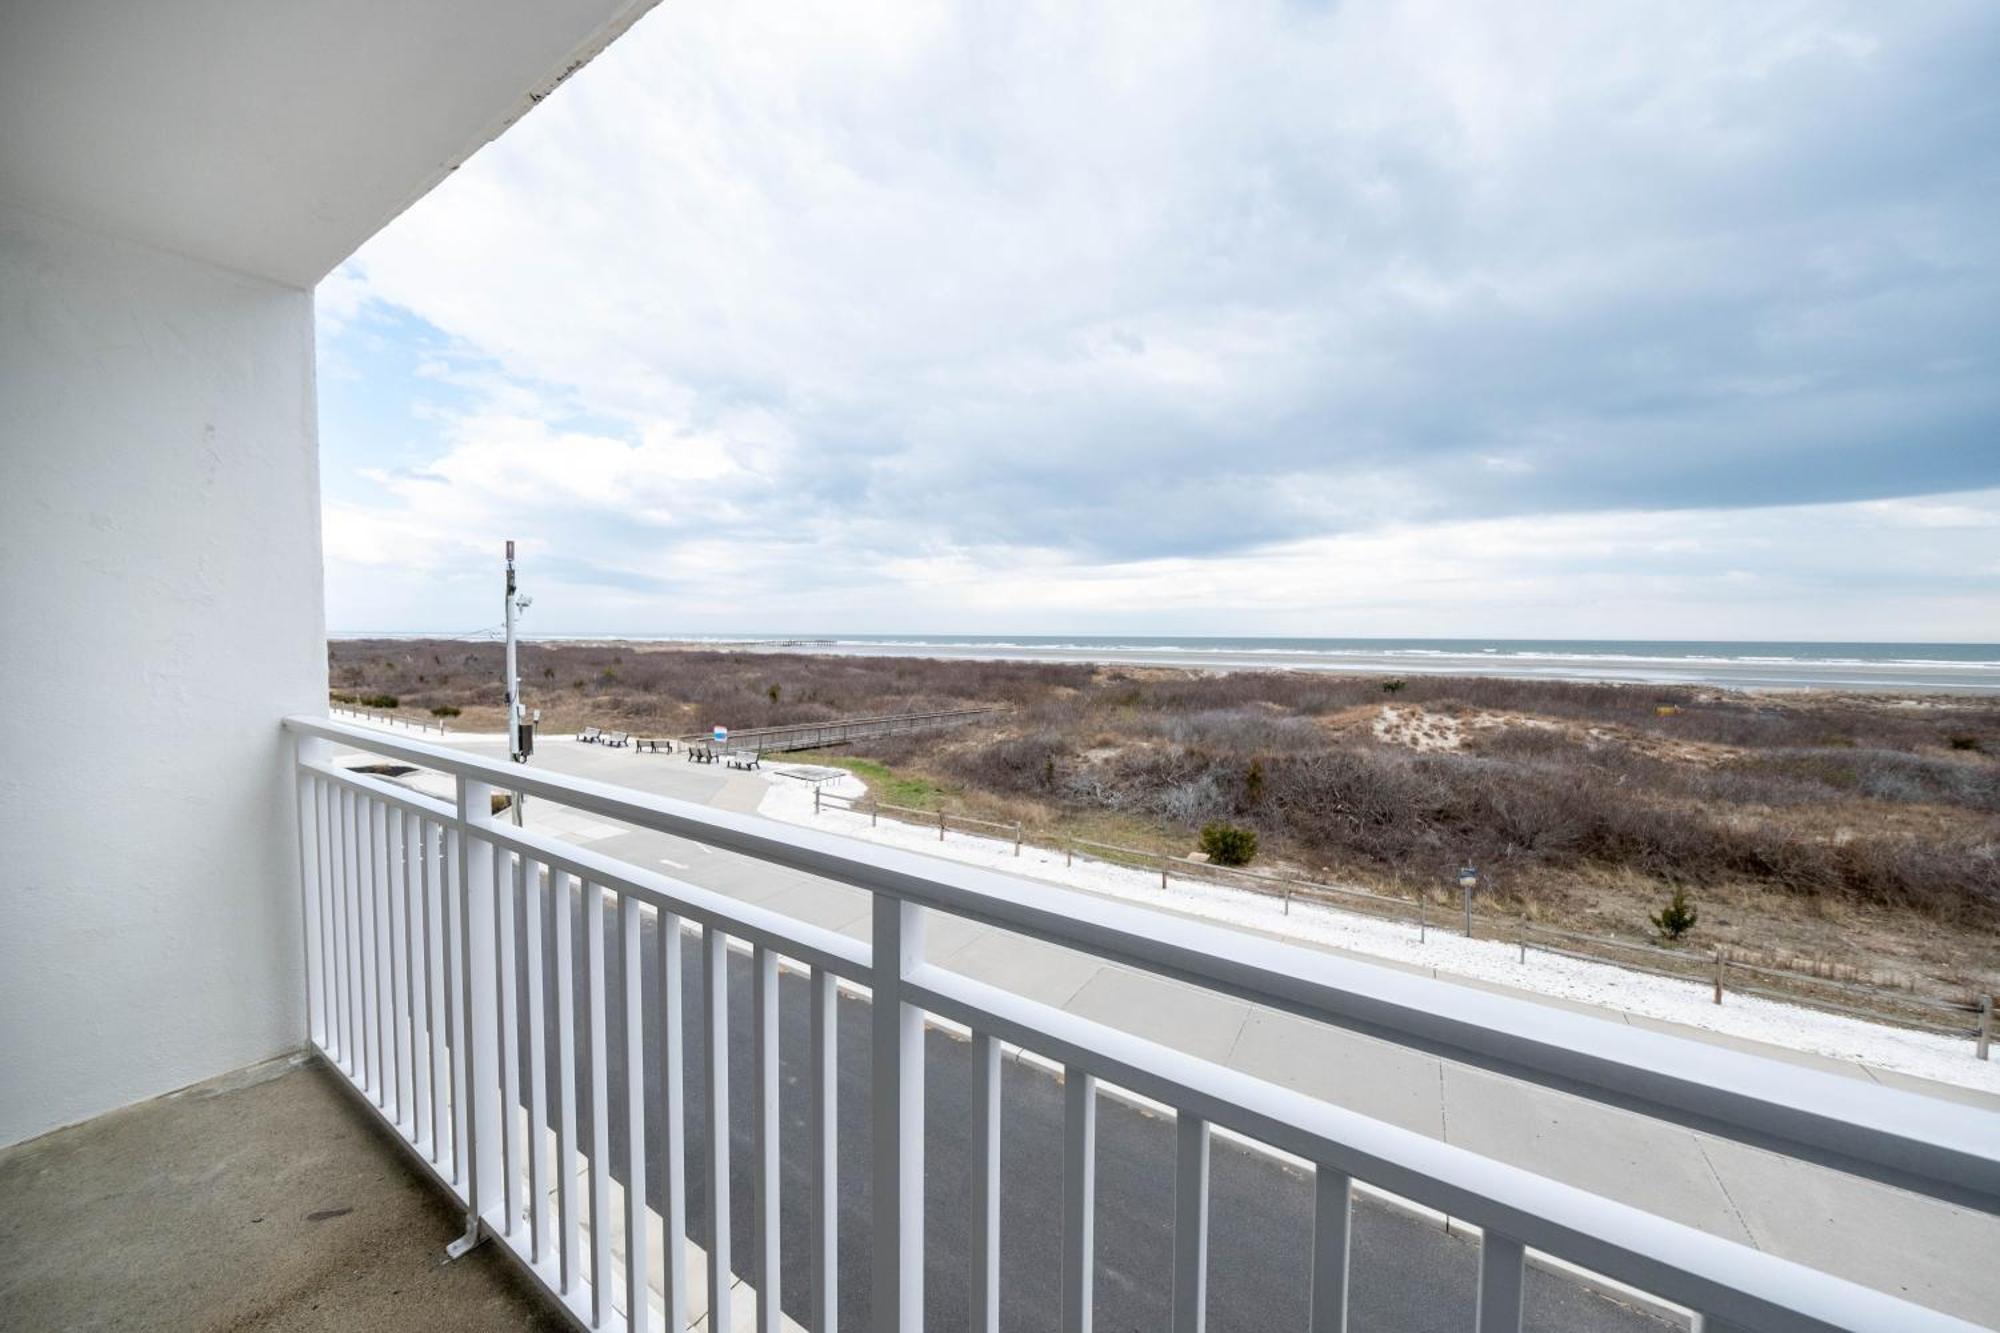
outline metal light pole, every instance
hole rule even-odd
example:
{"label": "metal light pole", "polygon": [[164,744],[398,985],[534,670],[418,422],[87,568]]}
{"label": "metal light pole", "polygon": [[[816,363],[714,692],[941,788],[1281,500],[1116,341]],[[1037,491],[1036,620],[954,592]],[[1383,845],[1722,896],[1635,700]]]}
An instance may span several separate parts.
{"label": "metal light pole", "polygon": [[517,595],[514,560],[515,544],[511,539],[506,542],[505,608],[505,695],[508,715],[507,730],[510,758],[516,763],[526,763],[531,748],[523,743],[522,729],[523,713],[520,698],[520,684],[517,666],[516,621],[518,613],[523,612],[531,605],[532,598]]}
{"label": "metal light pole", "polygon": [[1473,938],[1472,909],[1472,894],[1478,883],[1478,874],[1475,867],[1465,866],[1458,873],[1458,883],[1462,890],[1464,919],[1464,934],[1469,939]]}

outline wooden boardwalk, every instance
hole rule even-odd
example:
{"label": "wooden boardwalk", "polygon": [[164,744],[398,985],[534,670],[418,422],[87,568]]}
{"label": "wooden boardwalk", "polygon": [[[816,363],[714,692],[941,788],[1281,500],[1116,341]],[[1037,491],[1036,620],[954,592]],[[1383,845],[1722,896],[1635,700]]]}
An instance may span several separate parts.
{"label": "wooden boardwalk", "polygon": [[[748,749],[762,754],[813,749],[900,734],[941,729],[1007,711],[1005,705],[990,705],[937,711],[849,718],[729,732],[727,748],[731,752]],[[701,732],[677,738],[690,746],[711,742],[709,733]]]}

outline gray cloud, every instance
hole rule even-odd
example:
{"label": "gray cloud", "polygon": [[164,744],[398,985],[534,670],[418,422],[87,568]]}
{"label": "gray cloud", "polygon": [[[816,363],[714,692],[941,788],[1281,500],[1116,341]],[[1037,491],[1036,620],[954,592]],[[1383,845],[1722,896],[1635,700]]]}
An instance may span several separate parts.
{"label": "gray cloud", "polygon": [[[881,7],[659,11],[370,246],[356,267],[370,297],[408,310],[632,441],[702,435],[742,454],[739,470],[701,483],[705,533],[811,541],[840,551],[1029,548],[1084,562],[1210,557],[1396,524],[1631,510],[1734,509],[1922,495],[2000,486],[2000,12],[1980,3],[1464,7],[1375,3],[1316,7],[1184,4],[1119,11]],[[635,547],[660,525],[618,507],[615,535]]]}

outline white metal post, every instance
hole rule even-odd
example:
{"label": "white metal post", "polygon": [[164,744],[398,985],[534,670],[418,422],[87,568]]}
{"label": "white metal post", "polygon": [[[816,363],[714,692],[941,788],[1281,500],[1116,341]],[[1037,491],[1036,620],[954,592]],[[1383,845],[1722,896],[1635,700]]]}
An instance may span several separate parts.
{"label": "white metal post", "polygon": [[753,1128],[753,1178],[756,1186],[752,1247],[757,1295],[755,1327],[759,1333],[782,1333],[780,1222],[779,980],[778,955],[761,943],[754,945],[752,958]]}
{"label": "white metal post", "polygon": [[662,1174],[663,1271],[661,1276],[666,1329],[676,1333],[687,1326],[684,1085],[683,996],[683,932],[680,917],[663,911],[657,914],[659,1004],[656,1027],[661,1077],[660,1149],[656,1157]]}
{"label": "white metal post", "polygon": [[1065,1333],[1091,1333],[1093,1313],[1094,1261],[1094,1185],[1096,1113],[1096,1078],[1074,1066],[1065,1068],[1065,1093],[1061,1289],[1061,1326]]}
{"label": "white metal post", "polygon": [[810,1020],[812,1206],[810,1215],[813,1333],[833,1333],[837,1323],[838,1289],[838,1173],[837,1140],[838,1074],[837,1067],[838,1027],[836,977],[823,967],[813,969]]}
{"label": "white metal post", "polygon": [[971,1333],[999,1333],[999,1271],[1001,1107],[1001,1043],[989,1033],[974,1032],[972,1043],[974,1081],[968,1154],[970,1210],[968,1327]]}
{"label": "white metal post", "polygon": [[708,1260],[709,1328],[732,1329],[730,1240],[731,1236],[729,1083],[729,1032],[727,972],[727,938],[720,927],[712,921],[703,924],[703,988],[707,1097],[709,1229]]}
{"label": "white metal post", "polygon": [[482,1214],[501,1205],[500,1149],[502,1128],[498,1073],[500,1038],[496,1008],[494,857],[483,848],[475,849],[476,831],[491,824],[491,786],[461,775],[456,781],[457,822],[460,830],[457,866],[462,908],[460,915],[465,1024],[456,1035],[466,1051],[466,1085],[460,1090],[469,1110],[466,1117],[468,1222],[466,1233],[447,1250],[455,1258],[479,1243]]}
{"label": "white metal post", "polygon": [[638,898],[623,894],[619,900],[622,1005],[624,1033],[623,1052],[628,1174],[625,1191],[626,1265],[625,1297],[628,1333],[644,1333],[648,1319],[649,1212],[646,1201],[646,1153],[642,960],[643,955],[642,912]]}
{"label": "white metal post", "polygon": [[1520,1333],[1523,1301],[1524,1253],[1520,1243],[1489,1229],[1482,1236],[1476,1321],[1477,1333]]}
{"label": "white metal post", "polygon": [[1350,1252],[1352,1182],[1348,1175],[1322,1164],[1315,1167],[1315,1203],[1311,1279],[1310,1333],[1346,1333]]}
{"label": "white metal post", "polygon": [[1203,1333],[1205,1322],[1210,1142],[1210,1124],[1191,1112],[1178,1112],[1176,1189],[1173,1263],[1174,1333]]}
{"label": "white metal post", "polygon": [[924,909],[878,892],[873,899],[872,960],[872,1126],[874,1171],[873,1194],[873,1318],[875,1333],[921,1333],[923,1316],[924,1053],[922,1011],[902,1000],[903,981],[922,962]]}

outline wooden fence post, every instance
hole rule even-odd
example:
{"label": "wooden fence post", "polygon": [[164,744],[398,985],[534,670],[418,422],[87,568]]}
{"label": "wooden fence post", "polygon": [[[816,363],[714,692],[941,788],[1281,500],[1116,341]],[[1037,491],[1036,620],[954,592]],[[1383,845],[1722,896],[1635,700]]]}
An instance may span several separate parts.
{"label": "wooden fence post", "polygon": [[1164,892],[1168,886],[1168,856],[1163,852],[1160,856],[1160,869],[1161,887]]}
{"label": "wooden fence post", "polygon": [[1993,995],[1989,995],[1982,998],[1980,1022],[1977,1043],[1977,1056],[1982,1060],[1990,1060],[1990,1050],[1995,1002]]}
{"label": "wooden fence post", "polygon": [[1525,965],[1527,932],[1527,923],[1525,917],[1520,920],[1518,930],[1519,952],[1519,963]]}
{"label": "wooden fence post", "polygon": [[1427,943],[1427,919],[1426,896],[1420,887],[1418,898],[1420,933],[1420,943]]}
{"label": "wooden fence post", "polygon": [[1066,867],[1073,865],[1073,850],[1074,844],[1072,839],[1066,835],[1064,840],[1065,860]]}
{"label": "wooden fence post", "polygon": [[879,818],[879,798],[871,798],[870,804],[871,824],[871,828],[877,826]]}
{"label": "wooden fence post", "polygon": [[945,840],[946,824],[946,815],[941,807],[938,813],[938,836],[941,843]]}
{"label": "wooden fence post", "polygon": [[1722,949],[1718,946],[1715,951],[1715,971],[1713,997],[1714,1004],[1719,1005],[1723,1004],[1724,982],[1724,955]]}
{"label": "wooden fence post", "polygon": [[1021,854],[1023,837],[1023,827],[1021,821],[1016,820],[1015,825],[1014,856],[1018,858]]}

